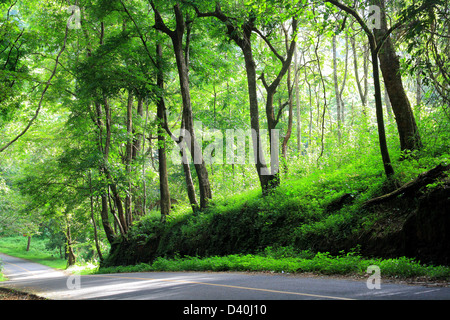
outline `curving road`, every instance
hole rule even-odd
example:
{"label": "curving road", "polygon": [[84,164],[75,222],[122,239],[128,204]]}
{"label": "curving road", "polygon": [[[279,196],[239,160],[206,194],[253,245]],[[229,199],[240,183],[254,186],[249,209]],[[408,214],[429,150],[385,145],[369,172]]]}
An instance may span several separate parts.
{"label": "curving road", "polygon": [[[394,284],[381,282],[381,289],[368,289],[366,281],[334,279],[326,277],[303,277],[288,275],[198,272],[154,272],[75,276],[36,263],[2,254],[0,255],[4,268],[3,272],[10,280],[0,283],[0,287],[12,288],[16,290],[29,292],[53,300],[187,300],[191,301],[210,300],[236,301],[241,300],[257,300],[261,301],[280,300],[450,300],[450,287],[432,287]],[[186,304],[186,312],[200,312],[195,304]],[[216,312],[228,312],[225,309],[221,310],[217,309]],[[207,308],[202,311],[207,312]]]}

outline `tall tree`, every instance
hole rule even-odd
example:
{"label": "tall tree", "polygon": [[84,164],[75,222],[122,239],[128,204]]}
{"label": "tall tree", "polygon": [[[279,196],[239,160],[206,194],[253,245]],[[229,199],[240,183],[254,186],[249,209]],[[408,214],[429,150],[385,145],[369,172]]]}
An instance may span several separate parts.
{"label": "tall tree", "polygon": [[341,108],[342,108],[341,104],[341,100],[337,73],[338,73],[337,59],[336,54],[337,56],[336,47],[336,35],[333,35],[332,41],[333,51],[333,76],[335,92],[336,107],[337,119],[337,126],[338,142],[340,145],[341,139]]}
{"label": "tall tree", "polygon": [[[164,124],[167,123],[165,102],[163,96],[160,96],[157,103],[158,138],[158,151],[159,171],[160,193],[161,221],[165,221],[167,216],[170,212],[171,203],[170,196],[167,167]],[[157,44],[157,62],[158,66],[157,85],[161,93],[164,91],[164,85],[163,70],[161,66],[162,54],[162,48],[160,44]]]}
{"label": "tall tree", "polygon": [[[290,46],[285,58],[278,53],[276,49],[269,40],[257,27],[258,16],[252,10],[240,11],[240,20],[223,12],[220,3],[216,1],[214,11],[202,12],[197,6],[195,9],[198,17],[214,17],[223,23],[226,27],[226,33],[229,38],[234,41],[241,50],[244,58],[248,89],[250,116],[250,123],[253,134],[253,151],[255,162],[255,166],[262,190],[263,194],[267,194],[272,188],[279,185],[278,164],[277,160],[278,154],[278,150],[271,149],[272,166],[269,172],[263,152],[263,146],[260,127],[260,120],[258,103],[257,76],[257,70],[252,47],[252,36],[253,32],[257,33],[267,44],[277,59],[281,62],[282,66],[274,80],[270,84],[265,80],[264,72],[260,77],[263,83],[267,93],[266,102],[266,113],[269,131],[269,135],[272,136],[271,130],[274,130],[280,116],[275,117],[273,105],[273,97],[282,79],[288,70],[291,63],[295,48],[295,36],[292,37]],[[293,34],[296,34],[297,24],[297,19],[292,17]]]}
{"label": "tall tree", "polygon": [[385,0],[372,0],[372,3],[380,7],[380,29],[374,29],[374,33],[378,47],[381,46],[378,55],[380,62],[380,66],[392,109],[395,115],[400,141],[401,150],[406,151],[406,150],[413,151],[421,148],[422,144],[412,108],[403,85],[399,58],[396,53],[394,45],[390,36],[385,37],[389,30],[387,20]]}
{"label": "tall tree", "polygon": [[[281,67],[278,72],[274,80],[269,84],[266,80],[264,72],[262,73],[260,77],[266,90],[266,115],[268,123],[268,131],[270,135],[270,142],[272,173],[274,179],[269,187],[276,187],[279,183],[279,177],[277,168],[272,167],[277,165],[278,159],[273,158],[272,154],[275,153],[275,157],[278,157],[278,150],[273,150],[272,131],[276,128],[283,110],[283,106],[280,106],[276,117],[274,110],[274,97],[283,78],[287,72],[290,73],[290,68],[296,46],[296,42],[298,22],[297,18],[293,17],[291,26],[292,28],[292,33],[289,42],[287,30],[285,33],[286,57],[282,56],[274,46],[268,37],[265,36],[260,30],[255,27],[253,29],[267,44],[273,53],[281,63]],[[292,121],[292,109],[293,111],[290,78],[290,74],[288,76],[288,94],[289,98],[287,104],[289,107],[289,116],[288,131],[285,138],[289,139],[291,133]],[[286,157],[286,151],[285,151],[287,140],[283,141],[283,156]]]}
{"label": "tall tree", "polygon": [[368,39],[369,43],[372,61],[372,68],[375,92],[375,102],[377,122],[379,142],[381,155],[386,176],[390,178],[395,173],[391,162],[387,144],[383,114],[381,90],[379,69],[378,56],[378,51],[379,51],[384,39],[388,37],[392,29],[385,33],[382,39],[377,43],[375,36],[361,17],[355,10],[335,0],[325,0],[351,15],[353,16],[363,29]]}
{"label": "tall tree", "polygon": [[[357,85],[358,91],[363,107],[363,112],[366,113],[367,98],[368,90],[368,61],[369,63],[368,54],[369,51],[364,49],[363,56],[363,76],[362,80],[359,76],[358,59],[355,36],[352,36],[350,39],[353,55],[353,60],[355,79]],[[363,83],[361,86],[361,80]]]}
{"label": "tall tree", "polygon": [[150,1],[155,14],[155,28],[168,35],[172,41],[177,67],[183,104],[183,117],[186,129],[190,136],[190,141],[188,141],[188,147],[192,157],[196,171],[199,183],[200,201],[200,207],[204,208],[208,205],[208,201],[212,198],[212,192],[205,163],[202,154],[202,150],[195,136],[193,118],[190,90],[189,77],[184,48],[183,43],[187,23],[181,8],[180,4],[176,3],[173,7],[176,25],[174,30],[168,28],[154,2]]}

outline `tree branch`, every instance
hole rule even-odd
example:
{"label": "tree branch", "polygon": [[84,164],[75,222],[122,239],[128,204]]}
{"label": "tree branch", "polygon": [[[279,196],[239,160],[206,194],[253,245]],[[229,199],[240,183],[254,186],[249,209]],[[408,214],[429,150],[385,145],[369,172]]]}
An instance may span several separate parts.
{"label": "tree branch", "polygon": [[123,2],[124,1],[120,1],[121,4],[127,14],[132,21],[135,26],[135,27],[142,42],[149,58],[153,65],[156,66],[156,62],[155,61],[151,55],[146,42],[140,30],[140,29],[128,10]]}
{"label": "tree branch", "polygon": [[217,1],[215,11],[211,12],[200,12],[200,11],[197,6],[193,5],[192,5],[197,15],[197,17],[214,17],[224,23],[227,28],[227,33],[230,38],[231,39],[235,41],[238,46],[242,48],[243,47],[245,43],[244,39],[239,37],[237,31],[238,29],[232,23],[232,21],[236,19],[226,16],[221,10],[220,5]]}
{"label": "tree branch", "polygon": [[285,62],[285,58],[278,53],[276,49],[275,49],[271,43],[267,38],[267,37],[263,35],[261,31],[255,27],[253,29],[254,33],[255,32],[264,40],[276,57],[283,63]]}
{"label": "tree branch", "polygon": [[170,36],[170,37],[174,37],[176,34],[176,32],[169,29],[164,22],[159,12],[156,8],[153,1],[150,1],[150,3],[155,14],[155,23],[154,28],[163,32]]}
{"label": "tree branch", "polygon": [[263,71],[261,75],[259,78],[262,82],[266,90],[269,90],[269,87],[265,79],[265,76]]}
{"label": "tree branch", "polygon": [[63,45],[57,56],[55,60],[55,65],[52,73],[48,80],[47,79],[46,85],[42,93],[38,104],[38,108],[36,110],[34,115],[30,120],[28,124],[20,134],[18,135],[12,140],[4,146],[0,148],[0,153],[7,149],[9,147],[23,136],[30,128],[38,116],[42,107],[43,100],[46,93],[49,87],[50,87],[51,81],[55,75],[57,70],[57,67],[59,63],[59,59],[66,47],[67,40],[68,34],[68,29],[69,31],[68,25],[66,25],[65,36],[64,40]]}
{"label": "tree branch", "polygon": [[278,111],[275,121],[275,124],[278,124],[279,120],[281,117],[283,111],[285,107],[289,105],[289,101],[286,102],[282,105]]}

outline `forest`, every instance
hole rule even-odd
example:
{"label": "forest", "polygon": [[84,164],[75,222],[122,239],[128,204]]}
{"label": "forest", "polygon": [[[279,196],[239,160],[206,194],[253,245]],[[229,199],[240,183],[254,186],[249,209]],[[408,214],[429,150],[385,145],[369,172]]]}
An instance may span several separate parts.
{"label": "forest", "polygon": [[406,257],[434,264],[450,265],[450,59],[450,2],[443,0],[96,0],[58,1],[4,0],[0,2],[0,238],[18,237],[30,247],[39,238],[70,265],[86,260],[106,266],[145,264],[162,257],[206,257],[271,252],[336,253],[356,251],[364,256],[389,258]]}

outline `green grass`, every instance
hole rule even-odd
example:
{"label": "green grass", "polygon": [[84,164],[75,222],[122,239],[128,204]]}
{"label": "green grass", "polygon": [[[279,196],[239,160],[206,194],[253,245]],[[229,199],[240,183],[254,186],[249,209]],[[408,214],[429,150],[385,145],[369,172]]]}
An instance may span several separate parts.
{"label": "green grass", "polygon": [[46,240],[37,238],[32,238],[31,243],[30,250],[26,252],[27,241],[27,237],[2,237],[0,240],[0,252],[9,255],[33,261],[53,268],[60,269],[65,269],[67,264],[67,260],[59,258],[59,254],[55,251],[49,250],[45,248]]}
{"label": "green grass", "polygon": [[0,282],[4,281],[8,280],[7,279],[3,274],[1,271],[2,270],[1,261],[0,259],[0,281]]}
{"label": "green grass", "polygon": [[[48,266],[52,268],[69,271],[73,273],[80,274],[84,273],[85,274],[92,273],[92,270],[98,269],[98,266],[88,262],[78,263],[71,267],[67,268],[67,260],[59,258],[59,253],[55,250],[49,250],[45,247],[48,240],[39,238],[32,238],[30,250],[26,252],[27,241],[27,237],[2,237],[0,240],[0,252],[12,256],[25,259]],[[2,268],[2,264],[0,259],[0,282],[8,280],[1,272]]]}

